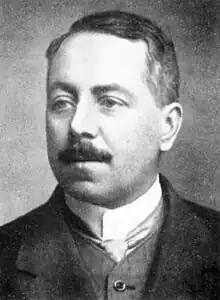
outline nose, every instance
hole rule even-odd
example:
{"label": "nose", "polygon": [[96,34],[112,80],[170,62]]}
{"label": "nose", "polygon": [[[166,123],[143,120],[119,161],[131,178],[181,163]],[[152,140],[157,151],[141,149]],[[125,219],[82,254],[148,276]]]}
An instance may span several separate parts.
{"label": "nose", "polygon": [[70,126],[73,133],[89,138],[94,138],[97,136],[98,132],[98,115],[95,108],[95,104],[93,103],[88,103],[88,101],[82,101],[78,103],[76,111],[72,119]]}

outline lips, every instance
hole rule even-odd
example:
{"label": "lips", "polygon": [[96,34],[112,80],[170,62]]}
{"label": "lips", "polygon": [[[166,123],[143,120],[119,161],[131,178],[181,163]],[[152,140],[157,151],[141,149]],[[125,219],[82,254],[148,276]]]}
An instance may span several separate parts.
{"label": "lips", "polygon": [[84,162],[103,162],[103,161],[99,156],[99,158],[91,156],[86,157],[82,155],[76,155],[78,156],[71,155],[67,155],[69,156],[64,156],[62,157],[62,161],[67,164],[71,163]]}

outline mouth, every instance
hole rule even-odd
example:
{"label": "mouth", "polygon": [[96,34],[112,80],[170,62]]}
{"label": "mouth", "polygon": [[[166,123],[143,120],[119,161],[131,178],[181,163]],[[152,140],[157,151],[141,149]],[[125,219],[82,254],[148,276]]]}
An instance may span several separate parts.
{"label": "mouth", "polygon": [[103,160],[96,158],[88,157],[84,158],[86,157],[82,157],[78,156],[80,157],[73,157],[75,158],[69,157],[70,158],[66,157],[66,158],[62,160],[65,164],[72,164],[81,163],[94,162],[103,163]]}
{"label": "mouth", "polygon": [[97,152],[91,153],[83,153],[82,151],[78,151],[75,153],[77,151],[68,150],[65,151],[60,153],[59,156],[59,160],[61,160],[64,164],[69,165],[67,164],[81,163],[92,162],[96,162],[100,163],[109,162],[111,159],[110,155],[105,153],[95,153]]}
{"label": "mouth", "polygon": [[100,163],[98,164],[102,163],[103,163],[103,162],[95,160],[76,160],[76,161],[68,163],[70,165],[86,164],[89,163],[87,164],[92,163]]}

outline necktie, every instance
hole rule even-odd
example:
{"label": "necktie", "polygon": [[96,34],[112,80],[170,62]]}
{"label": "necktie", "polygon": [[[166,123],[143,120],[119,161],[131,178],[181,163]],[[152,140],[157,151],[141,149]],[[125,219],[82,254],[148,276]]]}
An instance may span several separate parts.
{"label": "necktie", "polygon": [[144,240],[148,237],[152,236],[159,228],[161,225],[163,218],[163,201],[161,200],[157,208],[152,212],[150,216],[149,216],[134,229],[130,232],[124,240],[122,239],[107,240],[100,242],[100,246],[108,253],[111,258],[117,262],[121,261],[125,256],[126,255],[128,250],[132,250],[133,249]]}
{"label": "necktie", "polygon": [[115,239],[117,240],[106,240],[101,243],[101,247],[105,249],[105,250],[114,261],[118,262],[123,259],[125,255],[128,248],[128,244],[125,240],[119,239]]}
{"label": "necktie", "polygon": [[[74,216],[74,220],[78,220],[76,223],[82,224],[79,226],[71,226],[71,230],[75,234],[79,235],[86,240],[92,242],[101,248],[105,250],[112,259],[117,262],[121,261],[129,251],[132,251],[139,244],[144,240],[151,237],[154,233],[158,231],[162,224],[164,217],[163,200],[161,199],[160,203],[152,213],[142,222],[127,235],[125,239],[101,240],[101,238],[92,236],[89,229],[87,225],[85,226],[84,222],[78,218]],[[86,227],[88,230],[81,230]]]}

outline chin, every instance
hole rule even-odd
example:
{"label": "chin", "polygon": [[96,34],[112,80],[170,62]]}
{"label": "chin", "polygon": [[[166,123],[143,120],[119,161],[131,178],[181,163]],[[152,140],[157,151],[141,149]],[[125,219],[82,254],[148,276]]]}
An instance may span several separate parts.
{"label": "chin", "polygon": [[[117,190],[114,188],[105,184],[90,182],[73,182],[75,183],[63,184],[61,185],[66,193],[78,200],[84,202],[111,209],[113,209],[121,206],[127,204],[127,193],[122,191],[123,190]],[[120,198],[120,201],[116,201],[119,200]]]}
{"label": "chin", "polygon": [[89,203],[91,203],[97,205],[104,205],[106,201],[107,202],[110,201],[106,199],[106,188],[102,189],[98,183],[91,182],[87,181],[77,181],[69,183],[67,182],[59,184],[63,187],[64,191],[76,199]]}

